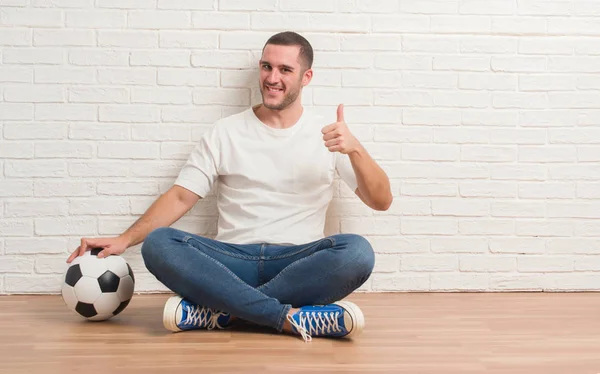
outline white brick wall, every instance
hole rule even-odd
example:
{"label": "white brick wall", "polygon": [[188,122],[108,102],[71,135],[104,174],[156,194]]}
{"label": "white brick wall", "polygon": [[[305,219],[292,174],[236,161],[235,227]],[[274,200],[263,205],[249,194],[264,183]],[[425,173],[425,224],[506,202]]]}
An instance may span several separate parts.
{"label": "white brick wall", "polygon": [[[379,258],[373,276],[361,289],[365,291],[419,291],[600,290],[600,39],[600,7],[590,0],[424,0],[345,0],[327,1],[259,0],[119,0],[0,0],[0,293],[57,293],[67,254],[77,246],[81,236],[105,236],[121,233],[163,192],[169,188],[195,142],[214,121],[257,102],[256,63],[265,39],[274,33],[288,28],[303,33],[316,48],[314,82],[304,91],[303,102],[334,118],[336,104],[343,102],[350,127],[390,176],[395,203],[387,212],[374,212],[364,206],[345,185],[338,182],[325,233],[353,232],[367,236]],[[216,202],[210,197],[198,203],[175,227],[210,236],[215,234]],[[137,245],[124,254],[137,274],[137,292],[166,290],[145,270]]]}

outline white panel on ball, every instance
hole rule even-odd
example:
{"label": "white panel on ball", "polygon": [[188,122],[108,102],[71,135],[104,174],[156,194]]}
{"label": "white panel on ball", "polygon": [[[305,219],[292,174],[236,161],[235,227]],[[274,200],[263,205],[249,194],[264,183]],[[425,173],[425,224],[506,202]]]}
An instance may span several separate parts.
{"label": "white panel on ball", "polygon": [[68,265],[70,266],[77,265],[75,264],[80,264],[82,259],[84,258],[81,256],[79,256],[72,260],[72,262]]}
{"label": "white panel on ball", "polygon": [[118,295],[121,302],[128,300],[132,297],[134,290],[134,283],[132,278],[128,275],[120,279],[119,286],[117,292]]}
{"label": "white panel on ball", "polygon": [[100,287],[96,278],[92,278],[87,276],[83,276],[77,283],[74,288],[77,299],[80,302],[92,304],[97,300],[102,293]]}
{"label": "white panel on ball", "polygon": [[64,282],[61,291],[63,299],[65,303],[70,309],[74,309],[76,306],[78,301],[73,287],[65,283]]}
{"label": "white panel on ball", "polygon": [[97,278],[108,270],[106,262],[103,260],[96,258],[96,256],[86,256],[88,257],[83,257],[80,263],[81,271],[83,275],[88,277]]}
{"label": "white panel on ball", "polygon": [[121,302],[118,297],[117,293],[103,293],[94,303],[94,307],[99,315],[112,314],[119,306]]}
{"label": "white panel on ball", "polygon": [[111,255],[104,260],[108,269],[120,278],[125,276],[129,274],[127,263],[123,258],[119,256]]}

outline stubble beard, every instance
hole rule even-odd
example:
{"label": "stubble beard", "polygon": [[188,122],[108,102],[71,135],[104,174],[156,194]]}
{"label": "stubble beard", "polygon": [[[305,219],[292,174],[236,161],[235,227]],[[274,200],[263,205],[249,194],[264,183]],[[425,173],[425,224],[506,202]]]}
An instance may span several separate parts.
{"label": "stubble beard", "polygon": [[272,105],[265,102],[265,96],[266,84],[263,85],[261,92],[263,104],[266,108],[273,110],[282,110],[286,108],[296,101],[300,93],[301,89],[301,78],[298,83],[299,87],[297,90],[291,91],[289,93],[285,94],[282,100],[279,104]]}
{"label": "stubble beard", "polygon": [[282,110],[286,108],[294,102],[295,102],[299,95],[300,90],[296,90],[298,91],[291,92],[285,95],[282,101],[278,104],[272,105],[265,102],[264,97],[264,93],[263,96],[263,105],[267,108],[273,110]]}

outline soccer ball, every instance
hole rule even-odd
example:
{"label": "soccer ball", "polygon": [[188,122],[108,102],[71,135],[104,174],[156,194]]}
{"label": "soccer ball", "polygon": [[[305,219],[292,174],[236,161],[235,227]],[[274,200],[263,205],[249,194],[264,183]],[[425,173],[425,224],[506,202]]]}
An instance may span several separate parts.
{"label": "soccer ball", "polygon": [[69,308],[91,321],[101,321],[106,320],[122,312],[129,303],[133,295],[135,281],[132,269],[121,256],[111,255],[105,258],[98,258],[97,255],[103,248],[95,248],[75,258],[71,263],[65,274],[64,280],[61,291],[63,300]]}

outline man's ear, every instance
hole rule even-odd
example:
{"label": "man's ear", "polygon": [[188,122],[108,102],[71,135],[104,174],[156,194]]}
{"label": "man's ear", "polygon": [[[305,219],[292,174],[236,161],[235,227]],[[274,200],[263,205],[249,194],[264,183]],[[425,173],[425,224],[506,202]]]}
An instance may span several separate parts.
{"label": "man's ear", "polygon": [[305,86],[309,84],[312,79],[313,74],[313,70],[312,69],[308,69],[303,73],[302,82],[302,86]]}

